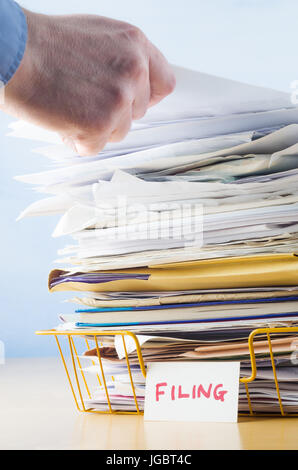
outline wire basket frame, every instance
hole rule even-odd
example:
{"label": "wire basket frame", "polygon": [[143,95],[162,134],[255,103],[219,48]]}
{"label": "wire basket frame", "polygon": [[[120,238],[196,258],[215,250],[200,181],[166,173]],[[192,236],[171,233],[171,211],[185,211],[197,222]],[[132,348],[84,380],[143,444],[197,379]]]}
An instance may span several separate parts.
{"label": "wire basket frame", "polygon": [[[131,337],[135,346],[138,359],[138,364],[145,380],[146,376],[146,369],[143,358],[140,344],[135,334],[129,331],[103,331],[88,329],[81,331],[76,330],[70,331],[49,330],[37,331],[36,334],[46,336],[54,336],[63,364],[75,403],[77,409],[81,412],[89,412],[101,414],[115,414],[140,415],[144,413],[140,408],[138,400],[130,362],[125,340],[126,335]],[[120,411],[114,408],[111,402],[109,393],[100,350],[100,338],[107,336],[122,336],[123,349],[135,406],[135,410],[131,411]],[[291,335],[298,332],[298,327],[278,327],[274,328],[261,328],[253,330],[248,337],[249,356],[251,369],[251,375],[248,377],[241,377],[240,382],[245,388],[249,411],[239,413],[240,416],[276,416],[278,413],[261,413],[253,410],[253,401],[250,396],[249,385],[257,378],[257,366],[254,340],[259,336],[265,337],[267,341],[273,374],[279,410],[279,415],[283,417],[290,417],[298,416],[298,413],[290,412],[286,412],[283,406],[277,374],[275,360],[272,343],[272,335]],[[99,410],[86,406],[83,389],[86,391],[86,395],[90,400],[92,397],[91,388],[82,367],[75,343],[78,338],[81,338],[89,351],[90,349],[90,340],[94,341],[100,368],[101,376],[97,373],[96,377],[99,385],[105,392],[106,398],[107,410]],[[61,336],[66,338],[71,361],[71,365],[67,365],[67,359],[63,352],[60,341]],[[298,391],[297,393],[297,403],[298,401]]]}

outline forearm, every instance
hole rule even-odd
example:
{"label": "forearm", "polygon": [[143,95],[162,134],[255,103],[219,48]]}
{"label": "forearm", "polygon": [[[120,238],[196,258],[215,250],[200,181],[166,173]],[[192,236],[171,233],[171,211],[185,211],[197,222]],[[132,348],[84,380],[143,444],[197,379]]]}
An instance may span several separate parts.
{"label": "forearm", "polygon": [[12,0],[0,0],[0,81],[5,85],[12,77],[16,71],[23,57],[26,45],[27,35],[27,27],[26,18],[21,8]]}

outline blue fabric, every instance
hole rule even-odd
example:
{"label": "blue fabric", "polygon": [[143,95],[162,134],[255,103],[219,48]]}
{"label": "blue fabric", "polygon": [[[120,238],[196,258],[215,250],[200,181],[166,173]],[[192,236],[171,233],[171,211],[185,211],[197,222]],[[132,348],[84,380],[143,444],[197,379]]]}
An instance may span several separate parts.
{"label": "blue fabric", "polygon": [[12,77],[16,71],[23,57],[27,40],[27,24],[25,15],[19,5],[12,0],[0,0],[0,81],[5,85]]}

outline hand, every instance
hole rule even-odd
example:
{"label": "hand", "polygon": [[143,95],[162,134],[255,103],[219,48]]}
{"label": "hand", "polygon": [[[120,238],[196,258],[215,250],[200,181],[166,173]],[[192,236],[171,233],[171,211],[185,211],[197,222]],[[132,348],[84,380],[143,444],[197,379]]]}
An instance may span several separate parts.
{"label": "hand", "polygon": [[37,124],[60,133],[65,143],[73,146],[79,155],[95,155],[109,142],[116,142],[122,140],[130,129],[132,120],[142,118],[149,107],[157,103],[174,90],[175,78],[165,58],[138,28],[126,23],[102,17],[88,15],[54,16],[41,15],[24,10],[27,17],[28,27],[28,41],[23,59],[17,71],[5,89],[5,99],[1,109],[14,116]]}

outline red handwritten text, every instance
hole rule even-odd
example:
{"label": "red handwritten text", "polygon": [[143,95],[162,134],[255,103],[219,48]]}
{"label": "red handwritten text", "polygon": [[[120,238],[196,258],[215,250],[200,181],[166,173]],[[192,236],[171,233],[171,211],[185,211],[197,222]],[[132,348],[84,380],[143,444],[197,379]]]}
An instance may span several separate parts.
{"label": "red handwritten text", "polygon": [[197,385],[193,385],[190,390],[183,390],[183,386],[179,384],[177,385],[170,385],[166,382],[161,382],[156,384],[155,390],[156,394],[156,401],[159,402],[162,396],[164,400],[165,399],[169,399],[173,401],[181,399],[198,399],[202,397],[209,399],[215,399],[213,400],[224,402],[225,396],[228,392],[227,390],[223,390],[223,384],[214,384],[210,383],[207,388],[201,384]]}

